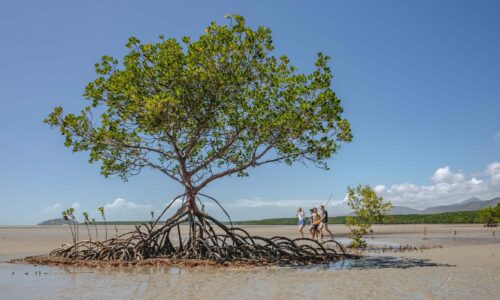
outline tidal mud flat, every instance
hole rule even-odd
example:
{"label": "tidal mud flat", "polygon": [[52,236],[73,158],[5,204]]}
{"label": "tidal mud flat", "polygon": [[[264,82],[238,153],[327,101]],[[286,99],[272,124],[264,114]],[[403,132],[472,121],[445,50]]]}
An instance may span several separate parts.
{"label": "tidal mud flat", "polygon": [[[315,297],[342,299],[495,299],[500,292],[500,243],[494,237],[492,230],[478,225],[426,225],[426,236],[423,236],[423,225],[388,225],[375,227],[373,239],[367,235],[367,241],[376,244],[427,246],[432,248],[420,251],[369,253],[363,259],[338,261],[330,264],[300,267],[216,268],[209,266],[186,267],[182,266],[165,266],[160,264],[113,267],[50,266],[29,264],[11,264],[6,261],[31,255],[45,254],[71,238],[65,227],[0,227],[0,299],[61,299],[74,298],[78,299],[133,298],[156,299],[188,297],[210,299],[223,296],[228,299],[282,298]],[[295,226],[246,226],[247,231],[264,236],[281,235],[292,237],[298,236]],[[337,239],[346,239],[347,229],[343,226],[332,226]],[[120,225],[117,230],[125,232],[130,227]]]}

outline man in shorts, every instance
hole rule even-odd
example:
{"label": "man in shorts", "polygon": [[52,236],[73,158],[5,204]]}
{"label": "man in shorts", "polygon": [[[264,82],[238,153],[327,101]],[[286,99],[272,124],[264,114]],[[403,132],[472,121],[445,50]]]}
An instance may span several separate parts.
{"label": "man in shorts", "polygon": [[328,213],[326,210],[324,205],[322,205],[320,206],[321,212],[321,221],[319,226],[320,236],[322,240],[323,238],[323,230],[326,230],[330,235],[332,239],[334,238],[333,233],[329,230],[328,225]]}

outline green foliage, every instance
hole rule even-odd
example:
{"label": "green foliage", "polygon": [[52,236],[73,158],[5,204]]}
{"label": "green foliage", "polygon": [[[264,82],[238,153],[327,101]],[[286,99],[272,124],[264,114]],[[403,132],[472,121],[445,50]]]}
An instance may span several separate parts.
{"label": "green foliage", "polygon": [[104,208],[105,207],[102,206],[98,207],[98,210],[103,218],[105,218],[105,213]]}
{"label": "green foliage", "polygon": [[126,45],[128,52],[121,60],[103,55],[101,62],[95,65],[97,78],[86,86],[84,96],[90,103],[78,114],[65,114],[62,107],[56,107],[45,120],[47,124],[58,128],[65,139],[65,145],[76,152],[87,150],[90,154],[89,163],[101,162],[101,173],[105,176],[117,174],[124,180],[146,168],[158,170],[196,193],[213,180],[232,174],[247,176],[246,169],[267,163],[282,162],[290,165],[296,162],[310,162],[319,167],[328,168],[326,161],[338,151],[342,142],[350,142],[352,137],[349,122],[342,117],[343,109],[331,86],[332,73],[328,65],[329,57],[319,52],[313,70],[310,74],[299,73],[286,56],[276,57],[270,54],[274,48],[270,29],[260,26],[254,29],[247,26],[242,16],[231,15],[228,24],[220,25],[213,21],[196,41],[187,36],[179,40],[161,37],[156,43],[143,43],[132,36]]}
{"label": "green foliage", "polygon": [[350,230],[350,235],[353,239],[352,247],[357,247],[366,246],[366,243],[362,240],[362,236],[367,234],[373,223],[383,223],[386,218],[388,212],[392,206],[391,201],[384,201],[383,197],[377,195],[375,191],[368,185],[363,186],[359,185],[355,188],[348,187],[347,195],[349,207],[354,211],[355,216],[346,216],[346,224]]}
{"label": "green foliage", "polygon": [[361,239],[361,235],[357,236],[359,235],[353,233],[354,237],[354,238],[350,244],[349,245],[350,247],[355,248],[366,248],[367,246],[367,244],[365,240]]}
{"label": "green foliage", "polygon": [[87,223],[85,224],[90,223],[88,212],[84,212],[82,213],[84,220],[84,222]]}
{"label": "green foliage", "polygon": [[496,226],[496,223],[500,222],[500,203],[499,203],[494,207],[486,207],[482,209],[479,210],[479,216],[482,222],[486,224],[486,226]]}
{"label": "green foliage", "polygon": [[481,223],[478,211],[462,211],[460,212],[450,212],[434,214],[420,214],[398,215],[391,215],[389,219],[384,222],[386,224],[456,224],[477,223]]}

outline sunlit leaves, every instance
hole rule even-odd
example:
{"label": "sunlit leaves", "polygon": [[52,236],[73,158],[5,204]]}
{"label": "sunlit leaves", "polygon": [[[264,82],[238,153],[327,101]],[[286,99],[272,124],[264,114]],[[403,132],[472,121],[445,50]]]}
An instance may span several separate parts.
{"label": "sunlit leaves", "polygon": [[367,244],[361,240],[363,235],[367,234],[372,224],[382,223],[386,217],[388,212],[392,206],[391,201],[385,201],[382,196],[378,196],[374,189],[368,185],[363,186],[359,185],[354,188],[348,187],[347,192],[347,205],[354,211],[355,215],[346,217],[346,223],[350,230],[350,235],[353,239],[352,247],[361,247]]}
{"label": "sunlit leaves", "polygon": [[103,175],[117,174],[125,180],[145,167],[156,169],[185,185],[204,186],[210,181],[229,174],[248,175],[245,169],[269,162],[310,162],[319,167],[327,168],[327,162],[339,149],[341,143],[350,141],[352,137],[349,122],[342,117],[343,109],[331,86],[332,73],[328,65],[330,57],[319,53],[311,74],[299,73],[287,56],[274,57],[271,53],[274,48],[270,29],[262,26],[255,29],[247,26],[242,16],[230,15],[227,24],[219,25],[213,21],[196,40],[182,36],[181,41],[161,36],[159,42],[145,43],[132,36],[126,44],[128,52],[121,60],[105,55],[96,66],[97,78],[86,86],[83,96],[91,102],[80,114],[64,114],[61,107],[56,108],[44,122],[59,128],[65,139],[65,145],[76,151],[89,151],[91,162],[100,162]]}

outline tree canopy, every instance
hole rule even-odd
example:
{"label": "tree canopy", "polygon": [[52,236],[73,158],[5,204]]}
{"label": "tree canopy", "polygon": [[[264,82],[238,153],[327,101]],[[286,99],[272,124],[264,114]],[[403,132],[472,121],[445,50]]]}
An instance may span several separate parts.
{"label": "tree canopy", "polygon": [[352,138],[349,122],[342,116],[343,109],[331,86],[332,74],[328,65],[329,57],[319,52],[313,71],[308,74],[300,73],[290,62],[287,56],[274,57],[271,53],[274,48],[270,29],[262,26],[253,29],[246,25],[243,16],[231,15],[223,26],[212,22],[196,40],[184,36],[181,41],[161,36],[156,43],[144,43],[132,36],[126,45],[128,52],[121,60],[106,55],[94,66],[98,77],[87,85],[83,95],[89,102],[79,114],[65,113],[62,107],[56,107],[44,121],[59,130],[65,138],[65,145],[75,151],[89,151],[91,163],[101,162],[101,173],[105,176],[116,174],[125,180],[145,168],[158,170],[196,193],[212,181],[231,174],[245,175],[248,168],[274,162],[283,162],[290,165],[296,162],[309,162],[321,168],[328,168],[327,162],[339,149],[342,142],[350,142]]}

